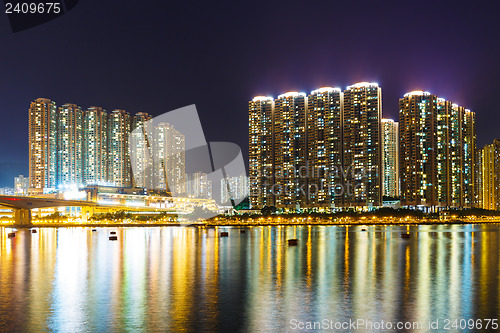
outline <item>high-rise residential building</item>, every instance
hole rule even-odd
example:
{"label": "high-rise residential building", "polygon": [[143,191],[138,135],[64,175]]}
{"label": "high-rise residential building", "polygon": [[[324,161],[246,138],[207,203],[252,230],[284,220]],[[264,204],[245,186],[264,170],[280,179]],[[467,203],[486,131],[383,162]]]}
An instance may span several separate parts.
{"label": "high-rise residential building", "polygon": [[476,174],[474,170],[476,151],[475,116],[473,112],[444,99],[423,91],[415,91],[406,94],[400,100],[400,119],[399,123],[400,145],[399,149],[400,153],[401,202],[403,206],[421,206],[431,210],[453,207],[472,207],[476,194]]}
{"label": "high-rise residential building", "polygon": [[160,123],[153,128],[154,134],[154,154],[153,158],[154,172],[154,188],[168,190],[173,194],[180,195],[186,193],[185,153],[185,136],[168,123]]}
{"label": "high-rise residential building", "polygon": [[228,179],[224,178],[223,177],[220,181],[221,201],[222,204],[230,204],[231,198],[232,200],[232,195],[230,189],[230,182]]}
{"label": "high-rise residential building", "polygon": [[103,185],[107,184],[108,169],[107,168],[108,157],[107,126],[108,121],[106,110],[100,107],[90,107],[84,112],[83,121],[83,183],[86,185]]}
{"label": "high-rise residential building", "polygon": [[463,193],[463,206],[468,207],[477,207],[477,203],[478,191],[476,178],[479,177],[477,165],[478,164],[477,155],[477,137],[475,123],[476,125],[475,116],[475,112],[473,112],[468,109],[464,109],[462,124],[461,131],[462,129],[463,157],[463,182],[464,186]]}
{"label": "high-rise residential building", "polygon": [[398,133],[398,123],[391,119],[382,119],[382,182],[383,196],[395,197],[399,197],[399,155],[398,150],[399,146]]}
{"label": "high-rise residential building", "polygon": [[187,195],[191,197],[197,198],[212,199],[212,181],[209,179],[207,174],[202,172],[196,172],[189,175],[187,180],[186,189]]}
{"label": "high-rise residential building", "polygon": [[239,202],[245,198],[249,195],[249,178],[245,175],[239,175],[241,176],[224,178],[220,180],[221,194],[221,203],[225,204],[229,204],[233,200]]}
{"label": "high-rise residential building", "polygon": [[134,166],[132,176],[133,186],[154,189],[153,181],[153,166],[151,146],[148,140],[148,133],[146,133],[145,123],[153,118],[148,113],[140,112],[134,115],[132,119],[130,142],[130,149],[134,151],[134,154],[131,154],[133,166]]}
{"label": "high-rise residential building", "polygon": [[492,144],[487,145],[480,151],[481,163],[481,180],[480,207],[485,209],[494,210],[500,210],[500,139],[495,139]]}
{"label": "high-rise residential building", "polygon": [[57,129],[57,183],[58,187],[63,188],[70,186],[79,186],[83,184],[83,112],[81,108],[74,104],[67,103],[58,108]]}
{"label": "high-rise residential building", "polygon": [[[462,128],[465,109],[462,107],[452,103],[449,109],[445,108],[441,109],[438,107],[438,115],[447,117],[448,136],[443,153],[444,159],[442,164],[446,166],[448,174],[446,183],[448,187],[447,191],[442,193],[448,192],[448,197],[437,194],[441,202],[445,202],[446,206],[457,207],[463,207],[463,197],[465,188],[464,179],[464,172],[465,168],[464,159],[465,149],[463,149],[465,144]],[[441,98],[438,103],[438,106],[444,101]]]}
{"label": "high-rise residential building", "polygon": [[381,89],[377,83],[370,83],[362,82],[347,87],[344,93],[344,125],[343,136],[344,158],[344,171],[347,176],[344,182],[344,205],[354,207],[366,207],[379,206],[382,201],[382,158],[381,153],[382,141],[381,130],[382,108]]}
{"label": "high-rise residential building", "polygon": [[275,101],[274,110],[274,173],[275,181],[273,187],[276,206],[287,208],[291,208],[306,207],[308,203],[307,188],[307,156],[306,124],[307,120],[307,98],[304,93],[294,92],[289,92],[278,96]]}
{"label": "high-rise residential building", "polygon": [[308,98],[307,113],[308,171],[308,206],[342,207],[343,203],[342,187],[338,188],[342,185],[343,151],[342,141],[343,125],[343,95],[341,89],[328,87],[325,87],[312,91]]}
{"label": "high-rise residential building", "polygon": [[108,182],[114,186],[125,187],[131,186],[131,170],[129,150],[130,120],[130,114],[124,110],[115,109],[109,114],[108,121]]}
{"label": "high-rise residential building", "polygon": [[250,193],[250,202],[253,207],[275,206],[275,202],[272,187],[274,183],[274,136],[273,119],[274,101],[272,97],[258,96],[249,102],[249,171]]}
{"label": "high-rise residential building", "polygon": [[[441,125],[437,126],[437,97],[426,92],[415,91],[407,94],[400,100],[399,122],[400,136],[400,169],[401,191],[401,201],[404,206],[437,205],[437,194],[438,184],[437,169],[444,170],[444,166],[441,165],[445,157],[442,152],[444,152],[447,126]],[[440,175],[446,175],[442,171]],[[443,178],[443,182],[447,181]]]}
{"label": "high-rise residential building", "polygon": [[483,208],[483,198],[484,200],[483,193],[483,156],[484,148],[482,149],[476,149],[475,161],[474,172],[475,179],[474,184],[474,198],[473,207],[478,208]]}
{"label": "high-rise residential building", "polygon": [[28,195],[29,185],[29,178],[22,175],[18,175],[20,176],[14,178],[14,194],[17,195],[21,195],[23,196]]}
{"label": "high-rise residential building", "polygon": [[55,102],[45,98],[38,98],[30,104],[29,113],[29,180],[31,192],[40,193],[47,189],[56,189],[57,146],[56,138],[57,128],[57,108]]}

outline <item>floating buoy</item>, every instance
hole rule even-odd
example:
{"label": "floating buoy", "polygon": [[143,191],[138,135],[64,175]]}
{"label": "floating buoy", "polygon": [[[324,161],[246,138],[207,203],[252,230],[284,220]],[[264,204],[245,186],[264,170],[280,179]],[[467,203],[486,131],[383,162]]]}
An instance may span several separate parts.
{"label": "floating buoy", "polygon": [[240,234],[243,234],[247,232],[244,230],[240,230]]}
{"label": "floating buoy", "polygon": [[117,236],[109,236],[109,240],[112,241],[116,241],[118,239]]}
{"label": "floating buoy", "polygon": [[17,235],[13,232],[9,233],[8,234],[8,238],[12,238],[16,236]]}
{"label": "floating buoy", "polygon": [[408,233],[401,233],[401,238],[408,239],[410,238],[410,234]]}
{"label": "floating buoy", "polygon": [[222,237],[228,237],[228,232],[221,232],[220,235]]}
{"label": "floating buoy", "polygon": [[298,245],[298,239],[288,239],[288,245],[290,246],[294,246]]}
{"label": "floating buoy", "polygon": [[37,233],[37,230],[36,229],[32,229],[31,232],[33,233]]}
{"label": "floating buoy", "polygon": [[110,234],[112,235],[116,235],[116,232],[115,231],[111,231]]}

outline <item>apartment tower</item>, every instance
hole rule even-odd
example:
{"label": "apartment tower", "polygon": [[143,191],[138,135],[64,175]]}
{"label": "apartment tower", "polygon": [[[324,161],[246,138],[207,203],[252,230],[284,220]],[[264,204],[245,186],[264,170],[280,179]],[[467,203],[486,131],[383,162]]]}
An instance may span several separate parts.
{"label": "apartment tower", "polygon": [[87,109],[84,113],[83,120],[83,181],[85,185],[103,185],[107,184],[107,180],[108,170],[107,166],[108,158],[108,139],[107,141],[108,133],[107,127],[108,119],[107,112],[103,108],[92,106]]}
{"label": "apartment tower", "polygon": [[124,110],[115,109],[109,114],[108,121],[108,181],[112,186],[127,187],[131,187],[131,171],[129,150],[130,120],[130,114]]}
{"label": "apartment tower", "polygon": [[492,144],[486,145],[480,152],[482,162],[481,165],[481,192],[480,196],[481,198],[481,208],[492,210],[500,210],[500,139],[495,139]]}
{"label": "apartment tower", "polygon": [[133,174],[131,174],[132,186],[146,188],[154,188],[153,183],[154,182],[153,178],[152,143],[149,142],[150,139],[145,124],[153,118],[147,113],[143,112],[139,112],[134,115],[132,119],[130,141],[130,148],[134,153],[130,155],[132,159],[131,163],[133,166]]}
{"label": "apartment tower", "polygon": [[83,184],[83,111],[79,105],[67,103],[58,108],[57,125],[57,184],[59,188],[77,188]]}
{"label": "apartment tower", "polygon": [[57,108],[55,102],[45,98],[39,98],[30,103],[29,114],[29,182],[30,192],[35,193],[42,193],[45,188],[56,188],[57,145],[56,139],[57,127]]}
{"label": "apartment tower", "polygon": [[345,192],[344,197],[344,206],[353,207],[367,207],[380,206],[382,202],[382,155],[381,151],[382,143],[381,121],[382,117],[381,90],[377,83],[362,82],[347,87],[344,93],[344,127],[343,136],[344,158],[344,171],[347,177],[344,181]]}
{"label": "apartment tower", "polygon": [[343,153],[342,139],[343,131],[343,92],[338,88],[324,87],[313,91],[308,97],[307,118],[308,165],[309,169],[308,180],[308,204],[311,206],[322,207],[339,207],[343,206],[342,183]]}
{"label": "apartment tower", "polygon": [[249,102],[249,169],[250,203],[253,207],[275,206],[275,199],[272,190],[274,182],[274,101],[272,97],[258,96]]}
{"label": "apartment tower", "polygon": [[399,155],[398,150],[399,146],[398,137],[398,123],[391,119],[382,119],[382,144],[383,142],[382,151],[382,182],[383,196],[394,197],[399,197]]}
{"label": "apartment tower", "polygon": [[274,175],[275,179],[273,187],[273,191],[275,198],[276,206],[286,208],[298,208],[307,206],[308,202],[307,189],[307,171],[308,167],[307,160],[306,120],[307,98],[304,93],[294,92],[289,92],[278,96],[275,101],[274,110],[274,145],[273,149],[274,155]]}

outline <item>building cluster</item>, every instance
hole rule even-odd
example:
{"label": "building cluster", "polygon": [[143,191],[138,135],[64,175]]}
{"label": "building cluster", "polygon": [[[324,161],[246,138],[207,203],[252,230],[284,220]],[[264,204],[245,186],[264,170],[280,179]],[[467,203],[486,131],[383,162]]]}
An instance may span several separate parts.
{"label": "building cluster", "polygon": [[24,196],[28,194],[29,186],[29,178],[26,177],[22,175],[18,175],[20,176],[14,177],[14,187],[4,187],[0,188],[0,195],[9,195]]}
{"label": "building cluster", "polygon": [[[29,187],[32,194],[75,188],[91,185],[100,185],[122,187],[139,187],[164,190],[170,190],[174,188],[177,192],[184,193],[185,176],[184,153],[184,136],[168,124],[158,124],[151,128],[152,145],[144,146],[144,140],[134,140],[132,133],[143,133],[142,128],[151,117],[146,113],[140,112],[132,116],[124,110],[116,109],[110,112],[100,107],[90,107],[85,110],[77,105],[68,103],[58,107],[54,101],[44,98],[39,98],[32,102],[29,109]],[[131,161],[131,149],[133,149],[133,167]],[[129,145],[130,139],[137,146]]]}
{"label": "building cluster", "polygon": [[15,191],[14,188],[8,187],[1,187],[0,190],[0,195],[15,195]]}
{"label": "building cluster", "polygon": [[401,200],[405,206],[444,207],[469,208],[474,206],[475,200],[476,175],[475,170],[476,135],[475,126],[475,113],[463,107],[427,92],[415,91],[404,95],[399,102],[399,140]]}
{"label": "building cluster", "polygon": [[[309,93],[289,92],[276,97],[257,96],[249,102],[249,175],[222,180],[220,186],[220,198],[223,203],[248,197],[252,208],[274,206],[281,209],[307,208],[333,210],[350,208],[369,209],[382,206],[386,202],[397,202],[403,207],[420,209],[431,212],[449,208],[480,208],[500,210],[500,139],[480,149],[476,149],[475,112],[425,91],[409,92],[399,99],[399,121],[382,118],[382,92],[379,84],[362,82],[343,89],[327,87],[316,89]],[[193,198],[213,198],[212,182],[205,172],[185,173],[185,137],[167,122],[152,125],[150,114],[140,112],[132,116],[126,111],[117,109],[109,112],[99,107],[82,108],[68,103],[58,107],[51,99],[39,98],[31,103],[29,110],[29,180],[21,176],[16,178],[14,193],[22,195],[41,193],[92,185],[142,188],[167,191]]]}
{"label": "building cluster", "polygon": [[130,153],[130,163],[132,167],[132,182],[134,187],[150,189],[159,189],[166,190],[177,196],[186,194],[185,154],[185,136],[179,132],[170,124],[163,122],[156,123],[152,121],[152,117],[148,113],[140,112],[133,117],[130,138],[128,145]]}
{"label": "building cluster", "polygon": [[[399,122],[382,118],[381,89],[378,84],[362,82],[349,86],[344,90],[329,87],[313,90],[310,94],[291,92],[281,95],[277,98],[258,96],[249,102],[249,149],[250,201],[253,207],[275,206],[282,209],[313,208],[340,209],[346,208],[367,209],[383,205],[384,200],[399,200],[401,206],[432,211],[448,208],[481,207],[486,186],[494,186],[482,179],[476,149],[475,113],[463,107],[427,92],[416,91],[405,94],[399,101]],[[486,151],[482,156],[484,162],[489,155]]]}

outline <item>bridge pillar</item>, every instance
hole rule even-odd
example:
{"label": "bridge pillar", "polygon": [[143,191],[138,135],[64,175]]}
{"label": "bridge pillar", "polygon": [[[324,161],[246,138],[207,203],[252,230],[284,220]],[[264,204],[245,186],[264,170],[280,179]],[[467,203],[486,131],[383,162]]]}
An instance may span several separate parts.
{"label": "bridge pillar", "polygon": [[15,221],[16,225],[25,226],[30,226],[32,221],[31,210],[22,208],[20,209],[15,209],[14,216],[15,214]]}

